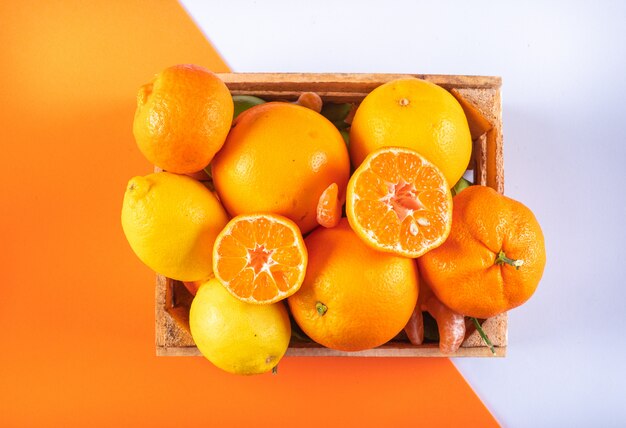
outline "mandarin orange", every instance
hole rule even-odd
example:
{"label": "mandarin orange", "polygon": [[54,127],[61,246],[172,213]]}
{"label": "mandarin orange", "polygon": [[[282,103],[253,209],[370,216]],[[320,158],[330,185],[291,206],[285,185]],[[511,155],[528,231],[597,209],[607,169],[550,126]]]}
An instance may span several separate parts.
{"label": "mandarin orange", "polygon": [[212,161],[212,174],[216,190],[227,211],[232,215],[264,212],[282,215],[294,221],[304,234],[317,226],[317,210],[321,196],[331,184],[336,183],[338,187],[337,197],[342,204],[350,171],[349,158],[345,144],[338,130],[323,116],[305,107],[283,102],[271,102],[252,107],[237,118],[224,146]]}
{"label": "mandarin orange", "polygon": [[298,292],[288,298],[289,306],[296,322],[309,337],[322,345],[336,350],[355,351],[376,347],[389,341],[403,329],[412,314],[418,295],[418,278],[415,260],[387,253],[381,253],[364,244],[352,230],[344,217],[335,228],[316,228],[305,240],[309,256],[309,262],[304,282]]}
{"label": "mandarin orange", "polygon": [[223,145],[231,126],[234,106],[231,95],[227,87],[215,74],[200,66],[183,64],[167,68],[157,75],[153,81],[141,87],[137,97],[137,108],[134,120],[133,131],[138,147],[146,158],[153,164],[167,171],[182,174],[187,174],[199,171],[209,164],[215,154]]}
{"label": "mandarin orange", "polygon": [[489,318],[516,307],[527,301],[535,291],[542,276],[546,261],[544,238],[541,228],[534,215],[526,206],[485,186],[471,186],[454,197],[452,228],[450,234],[444,244],[418,258],[421,275],[442,303],[454,311],[467,316],[478,318]]}
{"label": "mandarin orange", "polygon": [[459,102],[446,90],[435,84],[415,78],[406,78],[388,82],[376,88],[367,95],[357,109],[350,130],[350,155],[354,168],[358,167],[369,153],[383,146],[398,146],[414,149],[443,171],[449,185],[453,186],[464,173],[469,163],[472,149],[472,141],[467,119]]}

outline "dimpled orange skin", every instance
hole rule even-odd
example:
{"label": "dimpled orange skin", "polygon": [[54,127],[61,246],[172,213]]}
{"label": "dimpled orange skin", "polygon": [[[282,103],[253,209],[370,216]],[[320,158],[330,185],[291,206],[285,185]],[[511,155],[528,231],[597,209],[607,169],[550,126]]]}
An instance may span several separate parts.
{"label": "dimpled orange skin", "polygon": [[[419,258],[418,263],[422,277],[439,299],[451,309],[464,315],[479,318],[489,318],[521,305],[529,299],[535,291],[542,276],[546,261],[545,246],[542,230],[533,213],[524,205],[485,186],[470,186],[453,198],[453,216],[451,232],[444,244]],[[524,261],[518,269],[506,263],[495,264],[501,250],[508,259]]]}
{"label": "dimpled orange skin", "polygon": [[438,85],[416,78],[406,78],[388,82],[376,88],[366,96],[356,111],[350,130],[350,155],[353,166],[357,168],[370,152],[385,146],[396,146],[414,149],[439,168],[443,172],[450,187],[454,186],[466,170],[472,151],[472,141],[467,119],[459,102],[447,91]]}
{"label": "dimpled orange skin", "polygon": [[305,107],[283,102],[271,102],[253,107],[238,117],[222,149],[215,157],[211,165],[215,187],[225,208],[232,216],[262,212],[282,215],[294,221],[304,234],[317,226],[317,208],[319,200],[325,190],[333,183],[337,183],[339,196],[344,198],[350,171],[349,157],[343,138],[333,124],[321,115]]}
{"label": "dimpled orange skin", "polygon": [[166,171],[182,174],[190,174],[201,170],[209,164],[215,154],[222,146],[230,129],[234,107],[231,95],[225,84],[215,74],[200,66],[182,64],[167,68],[157,75],[153,81],[141,87],[137,97],[137,108],[134,119],[133,132],[139,149],[150,162]]}
{"label": "dimpled orange skin", "polygon": [[287,299],[295,321],[310,338],[328,348],[345,351],[357,351],[376,347],[389,341],[404,328],[412,314],[418,295],[418,278],[415,260],[377,251],[364,244],[349,226],[347,219],[343,218],[337,226],[331,229],[320,227],[304,239],[309,255],[307,271],[304,282],[298,292]]}

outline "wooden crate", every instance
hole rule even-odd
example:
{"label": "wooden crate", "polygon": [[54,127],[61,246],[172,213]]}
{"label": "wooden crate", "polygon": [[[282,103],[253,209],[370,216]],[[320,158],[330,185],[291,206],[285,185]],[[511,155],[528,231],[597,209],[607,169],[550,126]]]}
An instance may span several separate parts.
{"label": "wooden crate", "polygon": [[[472,131],[473,151],[468,170],[472,175],[474,183],[490,186],[503,194],[504,188],[500,78],[487,76],[430,75],[416,74],[326,74],[304,73],[225,73],[219,75],[234,95],[243,94],[254,95],[267,100],[295,100],[303,92],[310,91],[318,93],[325,102],[348,102],[358,104],[371,90],[388,81],[399,78],[413,76],[438,84],[451,92],[463,104]],[[196,356],[200,355],[189,332],[188,315],[192,297],[182,283],[157,274],[156,289],[156,353],[160,356]],[[436,343],[413,346],[402,333],[386,344],[373,349],[356,352],[345,352],[332,350],[311,342],[293,338],[286,356],[366,356],[431,357],[449,356],[460,357],[494,356],[482,341],[476,330],[469,329],[462,347],[455,354],[449,355],[441,354]],[[483,328],[495,346],[497,356],[505,356],[507,341],[507,313],[484,321]]]}

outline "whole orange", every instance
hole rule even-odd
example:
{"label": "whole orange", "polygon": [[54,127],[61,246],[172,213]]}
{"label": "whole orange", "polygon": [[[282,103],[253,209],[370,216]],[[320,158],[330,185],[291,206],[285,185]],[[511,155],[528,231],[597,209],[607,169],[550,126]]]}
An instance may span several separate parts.
{"label": "whole orange", "polygon": [[312,232],[305,240],[309,258],[305,279],[299,291],[288,298],[289,306],[296,322],[311,339],[329,348],[345,351],[356,351],[376,347],[389,341],[403,329],[411,316],[418,297],[418,274],[415,260],[388,253],[379,252],[366,245],[352,230],[344,217],[336,227],[328,229],[321,227]]}
{"label": "whole orange", "polygon": [[137,98],[137,108],[134,119],[133,132],[139,149],[150,162],[167,171],[182,174],[194,173],[201,170],[208,165],[217,151],[222,147],[230,128],[234,109],[231,95],[225,84],[213,73],[206,69],[196,65],[175,65],[160,72],[151,83],[141,86]]}
{"label": "whole orange", "polygon": [[449,187],[454,186],[467,169],[472,149],[472,141],[467,119],[460,104],[450,93],[438,85],[417,78],[408,78],[390,81],[376,88],[365,97],[355,113],[350,130],[350,157],[355,168],[359,166],[370,152],[385,146],[405,147],[415,150],[435,165],[443,172]]}
{"label": "whole orange", "polygon": [[488,318],[518,306],[527,301],[535,291],[542,276],[546,260],[544,239],[541,228],[534,215],[526,206],[485,186],[470,186],[454,197],[452,227],[448,238],[442,245],[419,258],[418,263],[423,278],[443,304],[463,315],[479,318]]}
{"label": "whole orange", "polygon": [[335,126],[320,114],[301,106],[280,102],[272,102],[253,107],[238,116],[224,146],[211,163],[214,185],[226,210],[233,216],[237,215],[262,212],[283,215],[296,223],[304,234],[317,226],[317,205],[324,191],[333,183],[338,184],[338,197],[344,198],[350,170],[349,158],[344,141]]}

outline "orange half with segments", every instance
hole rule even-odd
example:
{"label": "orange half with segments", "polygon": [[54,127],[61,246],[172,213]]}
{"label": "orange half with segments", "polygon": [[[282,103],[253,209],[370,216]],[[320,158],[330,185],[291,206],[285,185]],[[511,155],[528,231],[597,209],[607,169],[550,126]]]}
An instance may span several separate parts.
{"label": "orange half with segments", "polygon": [[390,147],[386,147],[371,153],[353,174],[348,184],[346,212],[350,225],[361,239],[375,249],[408,257],[415,258],[442,244],[450,233],[452,217],[452,197],[444,175],[436,166],[412,149]]}
{"label": "orange half with segments", "polygon": [[296,224],[283,216],[271,214],[252,214],[234,217],[219,234],[215,241],[213,253],[213,267],[216,278],[237,298],[248,303],[267,304],[276,302],[292,295],[299,289],[304,279],[307,263],[307,251],[300,231]]}

